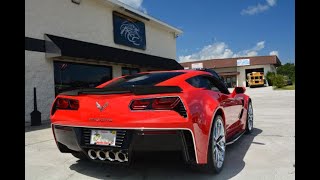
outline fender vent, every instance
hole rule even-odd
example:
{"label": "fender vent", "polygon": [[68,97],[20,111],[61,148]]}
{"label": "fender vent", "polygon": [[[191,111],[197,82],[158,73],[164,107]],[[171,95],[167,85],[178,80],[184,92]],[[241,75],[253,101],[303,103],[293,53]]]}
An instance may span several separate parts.
{"label": "fender vent", "polygon": [[180,101],[177,105],[173,110],[177,112],[182,116],[185,118],[187,117],[187,114],[186,109],[185,109],[183,104],[181,100]]}
{"label": "fender vent", "polygon": [[183,149],[185,156],[185,157],[188,162],[195,163],[196,161],[196,157],[194,147],[192,135],[189,131],[185,130],[181,131],[181,133]]}
{"label": "fender vent", "polygon": [[244,109],[242,107],[240,114],[239,115],[239,119],[241,119],[243,114]]}

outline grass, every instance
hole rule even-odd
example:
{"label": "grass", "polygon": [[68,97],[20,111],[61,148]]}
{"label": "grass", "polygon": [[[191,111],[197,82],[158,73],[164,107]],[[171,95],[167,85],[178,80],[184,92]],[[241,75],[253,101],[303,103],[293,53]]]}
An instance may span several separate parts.
{"label": "grass", "polygon": [[281,88],[273,87],[274,90],[295,90],[295,85],[287,85],[289,86],[285,86]]}

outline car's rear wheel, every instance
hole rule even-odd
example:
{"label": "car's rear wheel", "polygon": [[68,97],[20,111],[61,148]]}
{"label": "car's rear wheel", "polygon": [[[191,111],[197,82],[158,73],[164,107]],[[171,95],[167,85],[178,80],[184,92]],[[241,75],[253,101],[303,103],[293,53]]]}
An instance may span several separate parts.
{"label": "car's rear wheel", "polygon": [[248,134],[252,133],[253,127],[253,110],[252,103],[250,100],[248,104],[247,114],[246,129],[246,134]]}
{"label": "car's rear wheel", "polygon": [[88,159],[84,153],[80,152],[74,152],[76,153],[71,153],[73,156],[81,160],[88,160]]}
{"label": "car's rear wheel", "polygon": [[221,116],[217,115],[214,120],[209,142],[208,155],[207,163],[208,164],[204,165],[204,169],[208,172],[213,173],[219,173],[222,169],[224,164],[225,156],[226,145],[225,128],[223,120]]}

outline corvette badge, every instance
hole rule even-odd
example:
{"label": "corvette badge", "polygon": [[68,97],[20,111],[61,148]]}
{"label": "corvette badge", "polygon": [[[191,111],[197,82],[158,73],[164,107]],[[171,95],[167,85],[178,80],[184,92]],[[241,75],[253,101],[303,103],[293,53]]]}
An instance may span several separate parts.
{"label": "corvette badge", "polygon": [[96,106],[100,111],[101,112],[108,106],[108,102],[107,102],[102,106],[97,102],[96,101]]}

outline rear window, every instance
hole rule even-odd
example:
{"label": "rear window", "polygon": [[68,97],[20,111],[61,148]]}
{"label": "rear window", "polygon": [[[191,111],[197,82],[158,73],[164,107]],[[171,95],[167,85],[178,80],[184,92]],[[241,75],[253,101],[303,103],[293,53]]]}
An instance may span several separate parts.
{"label": "rear window", "polygon": [[184,74],[184,72],[158,72],[156,73],[145,73],[132,75],[126,76],[115,81],[105,86],[104,87],[104,88],[121,87],[140,86],[147,85],[152,86],[172,78],[178,76],[182,74]]}

